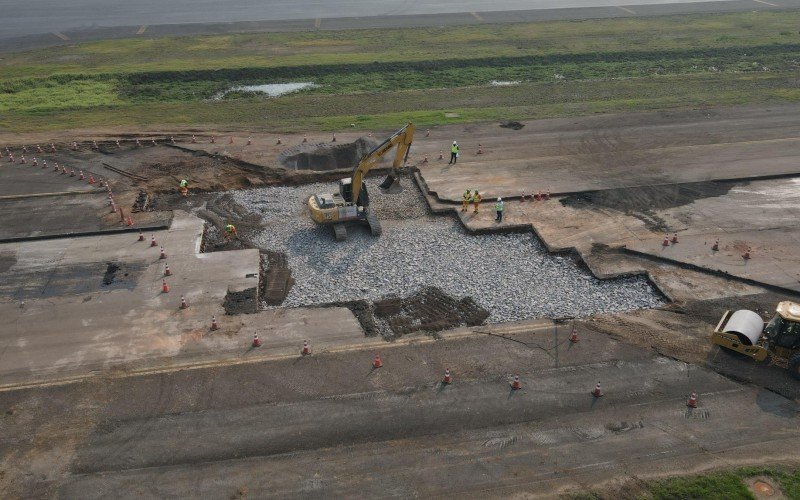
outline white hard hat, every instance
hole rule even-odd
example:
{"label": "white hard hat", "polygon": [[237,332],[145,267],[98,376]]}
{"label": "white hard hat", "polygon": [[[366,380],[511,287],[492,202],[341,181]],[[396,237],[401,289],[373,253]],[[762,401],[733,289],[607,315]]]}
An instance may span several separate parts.
{"label": "white hard hat", "polygon": [[502,198],[498,197],[497,200],[498,201],[502,201]]}
{"label": "white hard hat", "polygon": [[453,143],[454,145],[458,143],[454,140]]}

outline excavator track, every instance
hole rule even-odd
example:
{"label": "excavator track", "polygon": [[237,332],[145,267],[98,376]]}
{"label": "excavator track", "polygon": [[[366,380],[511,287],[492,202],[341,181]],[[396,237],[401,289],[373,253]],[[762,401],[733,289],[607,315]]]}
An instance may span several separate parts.
{"label": "excavator track", "polygon": [[345,225],[342,223],[336,223],[332,225],[336,242],[337,241],[344,241],[347,237],[347,233]]}
{"label": "excavator track", "polygon": [[367,215],[366,220],[369,226],[372,236],[380,236],[382,233],[382,227],[380,223],[377,218],[373,215]]}

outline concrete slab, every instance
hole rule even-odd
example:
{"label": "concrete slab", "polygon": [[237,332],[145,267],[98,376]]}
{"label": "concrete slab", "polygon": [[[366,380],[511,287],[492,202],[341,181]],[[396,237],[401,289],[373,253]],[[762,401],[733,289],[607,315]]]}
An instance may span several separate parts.
{"label": "concrete slab", "polygon": [[[449,151],[449,143],[441,139],[443,132],[460,141],[461,155],[456,166],[447,165],[447,160],[433,160],[419,168],[428,188],[444,201],[459,202],[464,189],[480,189],[487,198],[515,196],[539,190],[566,193],[648,185],[668,184],[727,179],[755,178],[799,173],[800,120],[797,106],[791,105],[780,109],[746,108],[670,113],[649,113],[528,122],[523,129],[516,131],[498,128],[494,131],[449,128],[435,131],[439,144],[434,150],[429,137],[415,140],[416,155],[429,154],[431,159],[438,158],[439,150]],[[479,142],[484,154],[477,155]]]}
{"label": "concrete slab", "polygon": [[[727,195],[702,199],[687,205],[659,211],[660,216],[679,233],[679,243],[664,248],[662,234],[633,238],[626,242],[627,249],[655,257],[687,264],[795,291],[800,291],[800,201],[800,178],[783,180],[762,181],[736,186]],[[712,246],[719,239],[719,251],[713,251]],[[747,260],[742,257],[749,249],[752,259]]]}
{"label": "concrete slab", "polygon": [[[195,343],[217,349],[221,339],[230,339],[237,325],[223,318],[222,302],[228,290],[257,287],[260,258],[257,250],[199,254],[203,221],[184,213],[175,219],[170,230],[153,233],[169,255],[166,260],[159,260],[159,247],[149,247],[149,240],[138,243],[136,234],[131,233],[0,245],[0,252],[5,262],[0,291],[0,310],[8,325],[0,339],[3,346],[0,362],[5,381],[19,380],[94,369],[148,357],[174,356],[193,348]],[[160,292],[166,262],[174,273],[169,279],[170,293]],[[119,264],[121,268],[110,284],[104,284],[109,262]],[[217,315],[222,329],[211,336],[209,329],[212,315]],[[185,296],[191,308],[179,310],[181,294]]]}

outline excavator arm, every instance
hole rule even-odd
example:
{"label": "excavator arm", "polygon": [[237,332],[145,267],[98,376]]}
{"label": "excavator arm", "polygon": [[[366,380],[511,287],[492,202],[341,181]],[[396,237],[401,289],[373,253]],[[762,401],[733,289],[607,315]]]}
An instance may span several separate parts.
{"label": "excavator arm", "polygon": [[414,125],[409,123],[396,132],[366,154],[362,158],[354,169],[351,176],[352,196],[350,202],[354,203],[358,200],[362,186],[363,178],[369,170],[376,166],[380,159],[394,147],[397,147],[395,158],[392,165],[393,171],[404,164],[407,159],[413,139],[414,131]]}

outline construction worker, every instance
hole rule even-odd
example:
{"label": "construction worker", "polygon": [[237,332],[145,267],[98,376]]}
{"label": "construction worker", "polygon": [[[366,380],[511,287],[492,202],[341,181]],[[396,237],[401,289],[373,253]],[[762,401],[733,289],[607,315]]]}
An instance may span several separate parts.
{"label": "construction worker", "polygon": [[496,222],[502,222],[504,207],[504,203],[502,199],[503,198],[498,197],[496,203],[495,202],[496,218]]}
{"label": "construction worker", "polygon": [[474,207],[474,214],[478,214],[479,210],[479,206],[482,199],[481,195],[479,194],[478,190],[474,190],[474,194],[472,198],[472,200]]}
{"label": "construction worker", "polygon": [[456,141],[454,140],[451,147],[451,155],[450,160],[448,164],[455,164],[457,161],[457,159],[459,151],[459,147]]}
{"label": "construction worker", "polygon": [[233,224],[227,224],[225,228],[225,238],[230,241],[235,236],[238,240],[238,234],[236,228]]}
{"label": "construction worker", "polygon": [[187,196],[188,192],[188,182],[185,178],[180,181],[180,192],[182,196]]}
{"label": "construction worker", "polygon": [[464,193],[463,195],[461,212],[466,212],[470,203],[472,202],[472,196],[471,192],[468,188]]}

